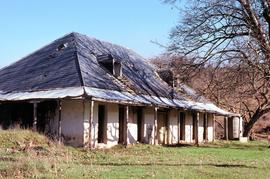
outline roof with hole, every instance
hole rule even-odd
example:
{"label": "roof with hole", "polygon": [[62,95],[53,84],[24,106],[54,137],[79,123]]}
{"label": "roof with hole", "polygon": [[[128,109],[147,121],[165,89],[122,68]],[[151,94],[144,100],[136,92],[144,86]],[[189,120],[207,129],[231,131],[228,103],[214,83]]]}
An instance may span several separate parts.
{"label": "roof with hole", "polygon": [[[81,97],[86,96],[109,101],[162,106],[188,108],[196,110],[203,110],[226,114],[226,111],[219,111],[213,108],[212,109],[204,108],[204,103],[214,105],[201,98],[195,99],[192,101],[184,95],[180,93],[174,93],[172,100],[172,88],[160,78],[153,67],[142,57],[133,51],[124,47],[95,39],[78,33],[71,33],[59,39],[16,62],[0,70],[0,101],[11,101],[21,100],[74,97]],[[120,77],[115,77],[101,65],[98,62],[97,57],[101,55],[110,55],[122,64],[122,73],[124,74]],[[185,86],[186,95],[191,95],[195,92]]]}

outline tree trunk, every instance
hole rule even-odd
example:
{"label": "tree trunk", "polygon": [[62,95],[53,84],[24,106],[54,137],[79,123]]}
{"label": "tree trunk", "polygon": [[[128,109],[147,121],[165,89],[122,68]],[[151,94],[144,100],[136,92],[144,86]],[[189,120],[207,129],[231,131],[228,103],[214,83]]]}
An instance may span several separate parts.
{"label": "tree trunk", "polygon": [[253,115],[251,119],[247,123],[246,122],[244,126],[243,137],[248,137],[250,135],[251,129],[252,129],[254,125],[260,117],[258,117]]}
{"label": "tree trunk", "polygon": [[250,134],[250,132],[254,125],[257,121],[261,117],[266,113],[269,112],[269,109],[265,109],[257,108],[257,109],[251,118],[246,124],[245,122],[244,128],[243,137],[248,137]]}

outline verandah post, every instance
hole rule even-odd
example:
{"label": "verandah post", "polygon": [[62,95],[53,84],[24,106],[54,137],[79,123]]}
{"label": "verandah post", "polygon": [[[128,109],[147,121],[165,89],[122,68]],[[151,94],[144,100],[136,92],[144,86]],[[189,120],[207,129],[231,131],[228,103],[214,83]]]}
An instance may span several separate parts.
{"label": "verandah post", "polygon": [[157,115],[158,107],[155,107],[154,110],[154,144],[157,145],[158,143],[158,132],[157,129],[158,131],[157,127],[158,128],[157,124],[158,126],[157,119]]}
{"label": "verandah post", "polygon": [[58,123],[58,142],[61,143],[62,142],[61,138],[62,132],[62,103],[61,99],[59,99],[58,104],[59,115],[58,118],[59,116]]}
{"label": "verandah post", "polygon": [[128,145],[128,129],[129,115],[129,106],[125,106],[125,113],[124,128],[124,145]]}
{"label": "verandah post", "polygon": [[195,132],[196,130],[195,137],[195,145],[198,146],[199,146],[199,119],[200,115],[198,111],[196,114],[196,127],[195,125],[196,129]]}
{"label": "verandah post", "polygon": [[208,142],[208,114],[207,111],[204,115],[205,119],[205,123],[204,128],[205,126],[204,132],[205,132],[204,136],[205,134],[205,141]]}
{"label": "verandah post", "polygon": [[36,133],[37,129],[37,102],[34,102],[33,105],[33,131],[35,131]]}
{"label": "verandah post", "polygon": [[213,116],[213,137],[212,141],[214,142],[215,140],[215,113]]}
{"label": "verandah post", "polygon": [[225,136],[225,140],[228,140],[228,118],[226,115],[224,118],[224,130]]}
{"label": "verandah post", "polygon": [[93,121],[93,116],[94,106],[94,102],[91,98],[90,103],[90,107],[89,122],[89,148],[92,149],[93,147],[93,143],[91,142],[93,141],[92,137],[93,139],[92,135]]}

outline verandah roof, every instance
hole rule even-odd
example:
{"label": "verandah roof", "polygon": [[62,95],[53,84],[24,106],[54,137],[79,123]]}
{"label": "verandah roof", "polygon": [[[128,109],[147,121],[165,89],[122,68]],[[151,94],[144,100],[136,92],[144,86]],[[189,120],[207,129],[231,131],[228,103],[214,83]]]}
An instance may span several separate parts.
{"label": "verandah roof", "polygon": [[152,96],[146,95],[140,95],[132,94],[128,92],[123,92],[112,90],[101,89],[88,87],[70,87],[68,88],[56,89],[44,91],[23,92],[5,93],[0,91],[0,101],[11,101],[34,100],[56,99],[73,98],[77,98],[90,97],[94,100],[104,100],[110,102],[123,103],[127,104],[148,105],[156,106],[161,107],[167,107],[183,109],[189,110],[202,111],[227,116],[238,116],[238,114],[234,114],[221,109],[212,103],[206,102],[205,103],[175,99],[171,99],[163,97]]}

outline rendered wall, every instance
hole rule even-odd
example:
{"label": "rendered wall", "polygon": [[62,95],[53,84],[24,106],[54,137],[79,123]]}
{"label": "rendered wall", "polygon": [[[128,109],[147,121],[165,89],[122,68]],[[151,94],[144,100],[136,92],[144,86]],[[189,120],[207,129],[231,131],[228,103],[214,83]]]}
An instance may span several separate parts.
{"label": "rendered wall", "polygon": [[[82,146],[88,144],[88,138],[90,111],[90,101],[76,100],[62,100],[62,133],[65,143],[70,144],[74,146]],[[107,117],[107,142],[106,147],[110,147],[118,144],[119,136],[119,104],[108,103],[94,102],[94,108],[93,121],[92,136],[93,140],[92,143],[94,147],[98,147],[100,144],[97,143],[98,133],[98,105],[105,105],[107,113],[105,116]],[[143,139],[144,143],[154,144],[154,107],[144,107],[144,130]],[[169,118],[169,144],[174,144],[178,143],[179,139],[178,132],[178,116],[180,111],[174,109],[170,111],[168,116]],[[136,143],[138,134],[137,116],[137,112],[130,106],[129,115],[130,119],[128,125],[128,144]],[[185,142],[190,143],[195,141],[192,138],[193,129],[192,122],[192,113],[185,111],[186,115],[185,122]],[[213,141],[213,114],[208,114],[208,141]],[[199,142],[203,142],[203,113],[200,113],[199,128]],[[58,110],[56,110],[56,115],[54,120],[52,120],[52,126],[53,130],[57,133],[58,114]]]}
{"label": "rendered wall", "polygon": [[108,104],[106,105],[107,109],[107,145],[111,146],[116,145],[118,144],[119,136],[119,106],[116,104]]}
{"label": "rendered wall", "polygon": [[154,144],[154,108],[152,107],[145,107],[144,110],[144,116],[145,114],[144,119],[144,143],[150,144]]}
{"label": "rendered wall", "polygon": [[92,136],[92,143],[94,147],[97,147],[98,145],[98,106],[101,105],[105,105],[106,112],[105,117],[107,117],[107,147],[110,147],[118,144],[119,134],[119,120],[118,105],[116,104],[107,103],[95,102],[94,105],[93,119]]}
{"label": "rendered wall", "polygon": [[199,113],[199,132],[198,130],[199,134],[198,136],[199,142],[203,142],[204,141],[203,137],[204,131],[204,113]]}
{"label": "rendered wall", "polygon": [[83,105],[83,101],[81,100],[63,100],[62,103],[62,136],[64,140],[64,143],[69,144],[75,146],[83,146],[83,135],[84,131],[83,122],[84,114]]}
{"label": "rendered wall", "polygon": [[177,144],[179,142],[178,129],[178,119],[179,111],[175,109],[169,111],[169,144]]}
{"label": "rendered wall", "polygon": [[138,122],[137,123],[138,119],[138,116],[136,111],[135,108],[131,107],[130,106],[129,114],[128,129],[127,134],[128,132],[127,138],[128,136],[128,141],[127,139],[128,144],[132,144],[137,143],[138,135],[138,124],[137,126]]}
{"label": "rendered wall", "polygon": [[185,142],[189,143],[193,142],[192,135],[193,137],[193,127],[192,118],[192,114],[190,112],[186,112],[185,125]]}
{"label": "rendered wall", "polygon": [[208,114],[208,140],[209,142],[213,142],[214,141],[213,136],[213,131],[214,133],[213,129],[214,121],[213,122],[214,116],[213,114]]}
{"label": "rendered wall", "polygon": [[[93,140],[92,143],[94,147],[110,147],[118,144],[119,138],[119,105],[117,104],[111,103],[107,103],[95,102],[94,104],[93,125],[92,132],[92,136]],[[106,106],[107,128],[107,144],[98,144],[98,105],[104,105]],[[127,140],[128,144],[132,144],[137,142],[137,114],[135,110],[131,107],[129,107],[129,121],[127,131]],[[85,126],[85,130],[87,129],[89,125],[87,121],[84,126]],[[85,140],[88,139],[88,132],[85,132]]]}

